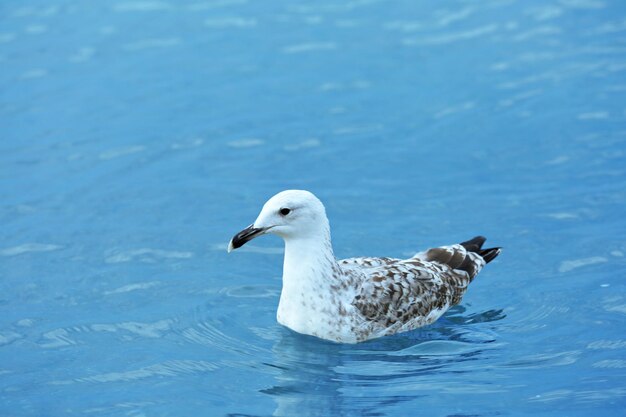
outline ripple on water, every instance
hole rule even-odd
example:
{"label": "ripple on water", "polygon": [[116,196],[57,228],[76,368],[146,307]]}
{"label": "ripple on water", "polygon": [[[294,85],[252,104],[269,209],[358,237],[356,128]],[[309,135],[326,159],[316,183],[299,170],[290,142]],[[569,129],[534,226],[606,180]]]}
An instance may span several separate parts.
{"label": "ripple on water", "polygon": [[110,250],[106,252],[105,263],[119,263],[136,261],[151,263],[165,259],[188,259],[193,257],[193,252],[177,251],[168,251],[159,249],[141,248],[142,249],[127,250],[123,251],[116,249]]}
{"label": "ripple on water", "polygon": [[385,127],[381,124],[375,124],[371,125],[344,126],[342,126],[335,129],[331,132],[335,135],[360,135],[371,134],[382,131]]}
{"label": "ripple on water", "polygon": [[84,410],[84,414],[92,414],[96,413],[102,415],[120,415],[121,410],[124,410],[124,415],[131,416],[141,417],[145,415],[143,411],[146,407],[151,406],[158,404],[158,402],[154,401],[140,401],[138,402],[124,402],[113,404],[110,406],[89,408]]}
{"label": "ripple on water", "polygon": [[474,13],[475,9],[467,7],[459,10],[446,10],[442,12],[440,17],[436,21],[436,25],[439,26],[444,27],[456,22],[461,21],[466,19]]}
{"label": "ripple on water", "polygon": [[241,354],[247,356],[253,356],[259,353],[267,353],[267,350],[256,345],[245,341],[239,338],[233,337],[225,333],[212,324],[206,321],[199,321],[191,326],[174,331],[188,341],[209,347],[217,348],[223,352]]}
{"label": "ripple on water", "polygon": [[600,340],[589,343],[587,347],[589,349],[597,350],[604,349],[626,349],[626,340]]}
{"label": "ripple on water", "polygon": [[104,160],[108,160],[113,159],[132,154],[138,153],[144,151],[147,147],[140,145],[131,146],[120,148],[113,149],[109,150],[103,152],[98,155],[99,159]]}
{"label": "ripple on water", "polygon": [[32,24],[27,26],[26,26],[24,30],[26,33],[35,35],[36,34],[40,34],[44,33],[48,30],[47,26],[38,24]]}
{"label": "ripple on water", "polygon": [[476,103],[472,101],[468,101],[460,104],[447,107],[441,110],[436,112],[433,116],[438,119],[458,113],[474,109],[476,107]]}
{"label": "ripple on water", "polygon": [[605,403],[609,400],[613,400],[626,397],[626,387],[619,387],[600,390],[572,390],[564,389],[545,392],[529,399],[531,402],[550,402],[563,401],[579,403]]}
{"label": "ripple on water", "polygon": [[175,142],[171,144],[171,149],[176,150],[192,149],[195,148],[199,147],[203,145],[205,141],[201,138],[195,138],[184,141]]}
{"label": "ripple on water", "polygon": [[90,329],[97,332],[115,332],[122,330],[141,337],[148,338],[160,338],[167,332],[170,330],[174,320],[170,319],[166,319],[151,323],[133,322],[125,322],[114,324],[96,324],[90,325]]}
{"label": "ripple on water", "polygon": [[21,339],[23,336],[20,334],[15,332],[9,331],[5,331],[7,332],[0,332],[0,346],[2,346],[10,344],[17,340]]}
{"label": "ripple on water", "polygon": [[610,359],[608,360],[604,360],[597,362],[595,362],[592,366],[595,368],[607,368],[622,369],[626,368],[626,360],[618,359]]}
{"label": "ripple on water", "polygon": [[127,2],[119,3],[113,6],[113,10],[117,12],[141,12],[158,11],[171,9],[172,5],[169,3],[161,1],[131,1]]}
{"label": "ripple on water", "polygon": [[17,321],[16,324],[17,325],[21,327],[31,327],[35,324],[35,320],[27,318],[25,318]]}
{"label": "ripple on water", "polygon": [[261,286],[246,285],[242,286],[224,288],[219,292],[230,297],[241,298],[266,298],[275,297],[279,296],[281,291],[279,287],[265,286]]}
{"label": "ripple on water", "polygon": [[577,118],[584,121],[591,120],[604,120],[609,119],[609,113],[604,111],[594,111],[590,112],[587,112],[578,114]]}
{"label": "ripple on water", "polygon": [[360,361],[356,362],[348,361],[344,364],[339,365],[334,368],[335,372],[342,375],[349,376],[349,380],[355,378],[365,379],[369,377],[379,381],[383,378],[387,379],[392,378],[397,378],[405,376],[416,371],[415,364],[404,362],[394,362],[379,360],[369,360],[365,361]]}
{"label": "ripple on water", "polygon": [[273,326],[269,328],[265,327],[255,327],[253,326],[248,328],[252,331],[255,335],[261,339],[268,341],[274,341],[278,339],[280,330],[277,326]]}
{"label": "ripple on water", "polygon": [[554,19],[564,14],[562,8],[552,5],[547,5],[545,6],[541,6],[532,8],[526,11],[526,13],[536,20],[539,21],[544,21]]}
{"label": "ripple on water", "polygon": [[8,43],[13,41],[16,37],[14,33],[0,33],[0,43]]}
{"label": "ripple on water", "polygon": [[79,50],[69,57],[69,62],[80,63],[85,62],[91,59],[95,53],[95,49],[92,47],[87,46],[77,49]]}
{"label": "ripple on water", "polygon": [[519,103],[539,95],[544,91],[541,89],[534,89],[532,90],[526,91],[516,94],[505,99],[500,100],[498,104],[502,107],[509,107],[517,105]]}
{"label": "ripple on water", "polygon": [[122,45],[122,48],[129,51],[136,51],[148,49],[161,48],[166,48],[179,45],[181,43],[181,39],[174,37],[168,38],[158,38],[144,39],[134,42],[129,43]]}
{"label": "ripple on water", "polygon": [[[465,341],[451,339],[467,336],[461,332],[454,334],[431,334],[425,335],[419,340],[407,345],[403,335],[390,337],[383,341],[366,342],[364,346],[375,348],[364,350],[360,345],[346,348],[340,352],[344,358],[340,367],[336,368],[338,373],[349,374],[354,376],[369,377],[383,376],[387,379],[392,379],[414,375],[429,374],[453,365],[457,372],[463,371],[468,368],[459,364],[478,360],[485,351],[498,349],[502,345],[491,341],[485,342],[486,337],[480,337],[478,341],[469,339]],[[443,337],[444,339],[431,339],[434,337]]]}
{"label": "ripple on water", "polygon": [[20,255],[25,253],[38,252],[46,252],[58,250],[62,248],[62,246],[53,244],[33,243],[24,244],[7,248],[0,250],[0,255],[5,256],[13,256]]}
{"label": "ripple on water", "polygon": [[617,312],[626,314],[626,304],[622,304],[620,305],[606,306],[605,309],[606,311],[613,312]]}
{"label": "ripple on water", "polygon": [[287,151],[297,151],[305,149],[309,149],[313,148],[318,147],[322,144],[321,143],[318,139],[308,139],[295,143],[289,145],[285,145],[283,149]]}
{"label": "ripple on water", "polygon": [[[553,315],[561,315],[570,311],[570,307],[546,304],[538,306],[530,311],[525,313],[525,315],[517,320],[513,321],[510,320],[501,326],[510,333],[520,333],[533,332],[545,327]],[[516,310],[513,309],[509,309],[509,314]]]}
{"label": "ripple on water", "polygon": [[46,332],[42,334],[39,346],[43,348],[57,348],[75,345],[79,343],[78,339],[83,335],[96,332],[115,333],[121,333],[123,339],[129,340],[129,334],[137,337],[146,338],[159,338],[171,331],[172,326],[176,321],[173,319],[166,319],[153,322],[130,322],[80,325],[54,329]]}
{"label": "ripple on water", "polygon": [[424,36],[413,38],[407,38],[403,39],[402,43],[407,46],[424,45],[441,45],[464,41],[473,39],[495,33],[500,27],[496,24],[489,24],[465,31],[451,32],[444,34],[432,36]]}
{"label": "ripple on water", "polygon": [[216,29],[239,28],[248,28],[253,27],[257,25],[256,19],[237,17],[225,17],[221,18],[212,18],[204,20],[204,25],[210,28]]}
{"label": "ripple on water", "polygon": [[54,385],[63,385],[75,382],[107,383],[114,382],[134,381],[153,377],[157,376],[162,377],[174,377],[186,375],[206,373],[217,370],[220,367],[215,363],[206,361],[186,360],[172,360],[132,370],[117,372],[103,373],[90,376],[76,378],[71,380],[54,381],[49,384]]}
{"label": "ripple on water", "polygon": [[440,356],[444,357],[458,355],[463,355],[487,349],[493,349],[498,348],[502,344],[492,343],[482,343],[480,344],[456,341],[452,340],[434,340],[432,341],[428,341],[397,351],[388,352],[387,355],[392,356],[420,356],[435,357]]}
{"label": "ripple on water", "polygon": [[510,369],[523,369],[544,368],[548,367],[569,365],[577,362],[581,354],[581,351],[574,350],[576,351],[569,351],[557,353],[547,353],[524,356],[517,359],[497,365],[495,367]]}
{"label": "ripple on water", "polygon": [[[418,378],[403,378],[396,381],[392,384],[384,383],[376,387],[377,391],[388,396],[393,396],[403,392],[409,392],[414,395],[420,393],[425,396],[434,394],[439,395],[443,393],[460,394],[487,394],[507,392],[525,386],[522,384],[502,384],[497,382],[493,376],[486,376],[483,381],[479,376],[475,376],[472,380],[460,380],[454,377],[455,372],[449,377],[441,378],[442,374],[441,369],[433,368],[428,372],[421,373]],[[476,373],[477,369],[475,367],[467,370],[467,372]]]}
{"label": "ripple on water", "polygon": [[68,346],[77,344],[74,340],[69,337],[70,335],[66,329],[60,328],[47,332],[42,335],[43,342],[40,342],[39,345],[43,348],[56,348]]}
{"label": "ripple on water", "polygon": [[562,273],[568,272],[581,267],[603,263],[607,262],[608,260],[607,258],[600,256],[595,256],[593,257],[562,261],[558,269]]}
{"label": "ripple on water", "polygon": [[261,139],[253,138],[244,138],[246,139],[241,139],[230,141],[226,144],[230,147],[235,148],[249,148],[264,145],[265,141]]}
{"label": "ripple on water", "polygon": [[601,9],[606,7],[605,2],[600,0],[560,0],[561,5],[572,8],[577,9]]}
{"label": "ripple on water", "polygon": [[466,314],[466,309],[462,306],[456,306],[449,310],[444,317],[444,319],[458,325],[463,324],[470,324],[492,322],[502,320],[507,317],[503,309],[495,309],[483,311],[484,312]]}
{"label": "ripple on water", "polygon": [[411,21],[404,20],[400,21],[391,21],[384,24],[383,26],[386,30],[397,31],[408,33],[422,30],[425,28],[425,24],[419,21]]}
{"label": "ripple on water", "polygon": [[[580,215],[576,213],[564,212],[558,212],[546,214],[546,218],[547,217],[557,220],[576,220],[580,219]],[[570,158],[564,157],[557,157],[559,158],[546,162],[549,164],[556,164],[565,162]]]}
{"label": "ripple on water", "polygon": [[540,26],[518,34],[513,37],[513,41],[520,42],[539,37],[546,37],[552,35],[558,35],[562,33],[562,31],[559,27],[553,26]]}
{"label": "ripple on water", "polygon": [[184,6],[186,10],[192,11],[196,11],[207,10],[226,7],[236,5],[246,4],[249,0],[215,0],[213,1],[207,1],[195,2]]}
{"label": "ripple on water", "polygon": [[130,292],[133,291],[149,289],[154,287],[160,285],[160,281],[150,281],[152,282],[147,282],[131,284],[123,286],[113,290],[103,292],[104,295],[111,295]]}
{"label": "ripple on water", "polygon": [[282,52],[286,54],[293,54],[310,52],[334,50],[337,49],[337,44],[333,42],[312,42],[310,43],[305,43],[290,45],[286,46],[282,48]]}

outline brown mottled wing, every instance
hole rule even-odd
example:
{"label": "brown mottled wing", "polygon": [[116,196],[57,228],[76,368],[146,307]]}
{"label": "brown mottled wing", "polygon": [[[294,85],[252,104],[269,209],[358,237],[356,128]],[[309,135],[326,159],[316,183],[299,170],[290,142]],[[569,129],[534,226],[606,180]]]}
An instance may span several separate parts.
{"label": "brown mottled wing", "polygon": [[408,330],[432,323],[451,306],[459,303],[468,285],[485,262],[478,255],[468,252],[460,244],[447,247],[435,248],[421,253],[410,259],[381,265],[363,271],[367,276],[356,296],[353,304],[369,322],[374,322],[381,327]]}
{"label": "brown mottled wing", "polygon": [[344,266],[350,267],[354,266],[366,268],[375,267],[397,263],[402,261],[401,259],[382,257],[377,258],[375,257],[359,257],[357,258],[349,258],[338,261],[339,265]]}
{"label": "brown mottled wing", "polygon": [[471,282],[484,266],[485,262],[483,258],[475,252],[469,251],[462,245],[456,244],[457,245],[446,246],[428,249],[427,251],[416,254],[413,259],[418,259],[442,265],[452,270],[463,271],[467,273]]}

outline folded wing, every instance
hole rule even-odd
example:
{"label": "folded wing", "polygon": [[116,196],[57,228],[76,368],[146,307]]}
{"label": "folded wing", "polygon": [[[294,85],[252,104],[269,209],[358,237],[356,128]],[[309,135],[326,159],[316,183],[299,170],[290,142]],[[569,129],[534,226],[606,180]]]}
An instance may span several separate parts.
{"label": "folded wing", "polygon": [[375,323],[380,329],[386,329],[385,333],[410,330],[434,322],[450,307],[459,303],[469,284],[485,263],[482,257],[459,244],[450,246],[430,249],[406,260],[383,258],[361,258],[369,261],[360,261],[365,267],[362,271],[366,276],[354,299],[353,304],[370,323]]}

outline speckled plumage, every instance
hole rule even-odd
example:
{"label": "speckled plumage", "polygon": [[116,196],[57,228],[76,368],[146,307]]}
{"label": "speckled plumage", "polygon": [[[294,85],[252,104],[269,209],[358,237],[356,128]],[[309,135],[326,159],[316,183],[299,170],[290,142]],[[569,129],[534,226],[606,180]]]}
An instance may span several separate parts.
{"label": "speckled plumage", "polygon": [[[470,283],[487,262],[499,255],[500,248],[482,249],[484,238],[478,237],[464,243],[429,249],[408,259],[382,258],[352,258],[337,261],[333,254],[330,236],[330,229],[323,205],[312,193],[292,189],[278,194],[268,201],[254,224],[233,238],[229,250],[240,246],[253,237],[265,233],[274,233],[284,238],[286,244],[283,272],[283,287],[276,317],[280,323],[298,332],[338,342],[353,343],[414,329],[434,322],[450,307],[459,303]],[[286,207],[290,212],[285,215],[280,214]]]}

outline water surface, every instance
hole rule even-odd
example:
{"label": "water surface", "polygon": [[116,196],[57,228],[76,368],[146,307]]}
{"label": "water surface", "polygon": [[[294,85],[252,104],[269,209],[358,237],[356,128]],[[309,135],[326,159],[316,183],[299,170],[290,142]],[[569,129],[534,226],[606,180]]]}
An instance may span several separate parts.
{"label": "water surface", "polygon": [[[174,416],[195,415],[218,416],[523,416],[623,416],[626,409],[626,221],[626,6],[619,0],[352,1],[148,0],[100,2],[4,0],[0,6],[0,410],[2,416]],[[268,236],[228,256],[225,245],[234,233],[252,222],[266,199],[286,187],[313,190],[327,204],[337,256],[408,256],[430,245],[450,244],[481,234],[505,250],[472,285],[463,302],[435,324],[413,332],[355,345],[339,345],[295,334],[277,324],[274,317],[281,286],[282,242]]]}

